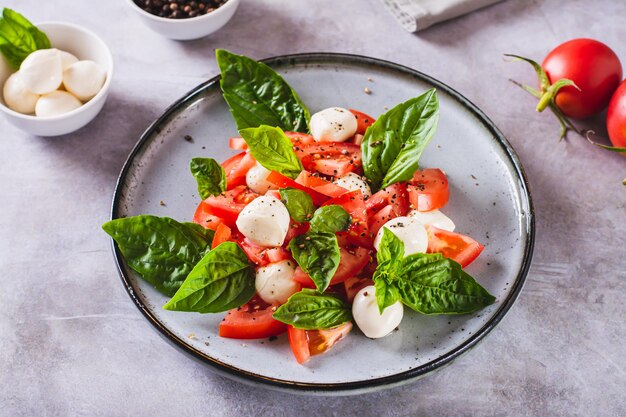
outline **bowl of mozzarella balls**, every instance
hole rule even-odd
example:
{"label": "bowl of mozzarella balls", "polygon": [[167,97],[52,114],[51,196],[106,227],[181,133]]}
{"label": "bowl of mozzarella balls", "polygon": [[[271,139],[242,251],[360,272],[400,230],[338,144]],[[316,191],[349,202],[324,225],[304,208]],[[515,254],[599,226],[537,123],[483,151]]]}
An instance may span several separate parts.
{"label": "bowl of mozzarella balls", "polygon": [[0,83],[2,90],[0,101],[0,109],[12,124],[32,135],[43,136],[57,136],[67,134],[79,129],[95,118],[102,108],[107,98],[113,71],[113,57],[107,45],[94,33],[79,26],[67,23],[51,22],[38,24],[37,28],[46,34],[49,39],[51,48],[35,50],[23,59],[18,69],[11,68],[6,60],[0,59]]}

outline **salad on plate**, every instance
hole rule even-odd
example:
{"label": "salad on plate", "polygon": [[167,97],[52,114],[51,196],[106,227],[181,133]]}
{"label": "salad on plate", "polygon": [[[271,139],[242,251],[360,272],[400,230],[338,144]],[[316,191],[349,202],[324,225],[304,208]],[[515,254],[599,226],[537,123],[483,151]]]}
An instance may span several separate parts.
{"label": "salad on plate", "polygon": [[439,105],[435,88],[397,105],[376,119],[356,110],[332,106],[311,115],[304,103],[283,78],[265,64],[219,49],[216,56],[221,73],[221,87],[240,134],[227,140],[235,154],[221,163],[209,157],[193,158],[189,164],[202,199],[193,216],[193,222],[179,222],[171,218],[145,215],[114,219],[104,224],[103,229],[114,239],[128,266],[170,299],[162,308],[173,311],[203,313],[226,313],[218,329],[221,337],[239,339],[272,338],[286,332],[296,361],[304,364],[310,357],[325,352],[356,327],[371,340],[387,336],[401,324],[405,308],[427,315],[472,313],[493,303],[496,299],[464,270],[483,251],[483,246],[471,237],[455,232],[455,223],[441,211],[449,200],[448,178],[442,169],[419,167],[419,158],[437,129]]}

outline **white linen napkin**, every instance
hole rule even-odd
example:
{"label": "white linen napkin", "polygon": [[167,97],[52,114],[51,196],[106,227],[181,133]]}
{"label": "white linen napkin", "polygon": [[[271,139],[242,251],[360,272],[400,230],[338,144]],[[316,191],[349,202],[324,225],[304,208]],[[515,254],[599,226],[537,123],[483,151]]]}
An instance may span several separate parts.
{"label": "white linen napkin", "polygon": [[424,29],[434,24],[466,14],[483,7],[493,4],[503,0],[382,0],[393,15],[404,28],[411,32],[416,32]]}

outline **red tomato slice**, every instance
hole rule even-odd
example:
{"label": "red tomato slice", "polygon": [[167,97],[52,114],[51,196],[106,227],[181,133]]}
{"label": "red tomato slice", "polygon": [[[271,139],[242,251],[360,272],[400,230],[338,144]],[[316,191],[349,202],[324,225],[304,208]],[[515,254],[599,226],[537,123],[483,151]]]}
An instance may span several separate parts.
{"label": "red tomato slice", "polygon": [[340,237],[345,237],[347,241],[353,244],[371,249],[373,249],[373,241],[369,235],[367,213],[363,194],[358,190],[347,192],[326,202],[324,205],[338,205],[344,208],[352,217],[352,223],[347,231],[338,233]]}
{"label": "red tomato slice", "polygon": [[302,223],[298,223],[291,220],[290,223],[290,227],[285,238],[284,246],[288,245],[291,240],[295,237],[304,233],[308,232],[309,228],[309,222]]}
{"label": "red tomato slice", "polygon": [[388,205],[383,208],[374,214],[370,216],[368,222],[368,226],[371,238],[374,239],[376,235],[380,229],[385,223],[394,218],[398,216],[394,210],[393,205]]}
{"label": "red tomato slice", "polygon": [[411,207],[420,211],[429,211],[441,208],[445,206],[449,199],[449,190],[447,176],[439,169],[426,169],[417,171],[407,186]]}
{"label": "red tomato slice", "polygon": [[250,261],[259,266],[266,266],[266,265],[284,260],[291,259],[291,253],[282,247],[274,247],[268,248],[259,246],[253,243],[242,235],[237,241],[240,247],[244,250]]}
{"label": "red tomato slice", "polygon": [[394,217],[401,216],[405,216],[409,210],[409,202],[406,187],[403,183],[395,183],[379,191],[370,197],[366,202],[366,207],[368,214],[370,217],[388,205],[391,206],[394,213]]}
{"label": "red tomato slice", "polygon": [[320,330],[308,330],[296,329],[288,325],[288,333],[291,349],[298,363],[302,364],[309,360],[311,356],[322,354],[327,351],[340,340],[346,336],[352,328],[352,323],[349,322],[332,329]]}
{"label": "red tomato slice", "polygon": [[221,218],[226,225],[231,227],[234,226],[238,216],[245,206],[258,196],[258,195],[246,187],[247,186],[240,185],[218,196],[210,196],[201,203],[206,205],[205,211],[214,216]]}
{"label": "red tomato slice", "polygon": [[229,138],[229,148],[233,149],[234,150],[247,150],[248,148],[247,144],[243,138],[239,137],[233,137]]}
{"label": "red tomato slice", "polygon": [[228,159],[221,164],[224,168],[226,174],[227,188],[229,190],[238,186],[246,184],[246,175],[249,169],[253,167],[256,163],[256,161],[249,152],[242,152]]}
{"label": "red tomato slice", "polygon": [[295,145],[304,145],[312,143],[316,142],[315,141],[312,135],[304,133],[298,132],[294,132],[286,131],[285,134],[292,142]]}
{"label": "red tomato slice", "polygon": [[[333,276],[329,285],[335,285],[341,283],[350,278],[358,274],[370,261],[370,251],[365,248],[358,247],[355,249],[350,251],[344,248],[340,248],[340,258],[341,256],[339,267]],[[293,279],[308,288],[315,288],[315,284],[308,274],[307,274],[299,267],[298,267],[293,277]]]}
{"label": "red tomato slice", "polygon": [[347,299],[349,303],[352,303],[356,295],[361,289],[374,284],[374,283],[371,279],[367,278],[352,277],[343,282]]}
{"label": "red tomato slice", "polygon": [[477,258],[484,248],[484,246],[470,237],[460,234],[443,230],[432,226],[426,226],[428,234],[428,253],[440,253],[447,258],[451,259],[459,263],[463,268],[472,263]]}
{"label": "red tomato slice", "polygon": [[222,219],[212,214],[211,213],[210,208],[203,200],[198,206],[194,215],[192,221],[204,227],[209,229],[216,230],[217,228],[223,221]]}
{"label": "red tomato slice", "polygon": [[294,148],[305,169],[311,171],[315,171],[328,176],[340,177],[350,172],[361,171],[361,153],[360,146],[346,142],[316,142],[307,145],[295,146]]}
{"label": "red tomato slice", "polygon": [[267,181],[273,184],[279,188],[293,188],[301,190],[309,194],[312,199],[314,204],[318,206],[322,204],[330,198],[315,190],[308,187],[304,186],[297,182],[273,170],[267,177]]}
{"label": "red tomato slice", "polygon": [[295,181],[304,186],[310,188],[327,196],[332,197],[337,197],[347,192],[348,190],[322,178],[316,176],[305,170],[303,170],[298,176]]}
{"label": "red tomato slice", "polygon": [[272,316],[279,304],[266,304],[260,297],[255,296],[248,303],[241,307],[230,310],[219,326],[219,334],[221,337],[238,339],[256,339],[279,335],[287,330],[287,325],[274,319]]}
{"label": "red tomato slice", "polygon": [[231,239],[232,233],[231,229],[223,223],[219,223],[215,231],[214,237],[212,243],[212,249],[218,246],[222,243],[227,241]]}
{"label": "red tomato slice", "polygon": [[373,124],[376,120],[370,116],[357,110],[349,109],[350,112],[354,114],[357,119],[357,129],[356,134],[364,135],[368,127]]}

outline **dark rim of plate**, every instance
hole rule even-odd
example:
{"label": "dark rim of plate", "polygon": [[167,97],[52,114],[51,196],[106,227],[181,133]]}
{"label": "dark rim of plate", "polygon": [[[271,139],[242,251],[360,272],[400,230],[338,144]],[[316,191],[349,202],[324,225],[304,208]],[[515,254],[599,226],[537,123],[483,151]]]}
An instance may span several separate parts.
{"label": "dark rim of plate", "polygon": [[[355,394],[376,389],[393,387],[419,378],[449,363],[473,347],[499,323],[512,306],[521,291],[530,267],[534,244],[535,232],[534,211],[527,179],[519,159],[510,144],[490,119],[475,105],[459,93],[447,85],[414,69],[380,59],[351,54],[333,53],[303,53],[269,58],[261,61],[273,67],[293,66],[297,64],[344,64],[369,65],[396,71],[432,85],[454,98],[473,115],[482,122],[508,157],[516,173],[519,184],[523,218],[522,228],[526,230],[526,243],[521,267],[508,296],[503,300],[492,318],[479,330],[461,344],[443,355],[423,365],[395,374],[374,379],[340,383],[306,383],[274,378],[243,370],[215,359],[194,348],[175,335],[148,310],[137,295],[138,291],[126,275],[123,258],[114,241],[112,247],[118,271],[129,295],[137,307],[155,328],[170,342],[194,358],[211,366],[214,370],[223,375],[233,377],[245,383],[261,382],[267,386],[290,391],[326,394]],[[189,103],[197,99],[210,88],[219,88],[219,75],[196,87],[172,105],[154,122],[145,131],[129,155],[119,175],[113,198],[111,214],[112,220],[119,217],[118,211],[122,197],[122,189],[128,172],[134,159],[144,145],[161,130],[161,126],[165,124]]]}

